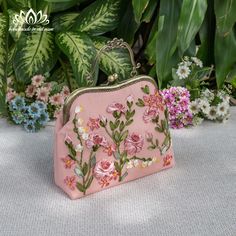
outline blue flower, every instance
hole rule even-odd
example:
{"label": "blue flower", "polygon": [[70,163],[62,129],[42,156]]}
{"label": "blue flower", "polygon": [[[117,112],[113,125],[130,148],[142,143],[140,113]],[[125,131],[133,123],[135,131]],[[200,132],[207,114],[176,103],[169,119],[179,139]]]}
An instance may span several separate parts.
{"label": "blue flower", "polygon": [[39,118],[41,113],[41,110],[38,104],[36,103],[32,103],[28,108],[28,112],[31,117],[35,119],[35,118]]}
{"label": "blue flower", "polygon": [[13,121],[17,124],[21,124],[25,121],[25,117],[24,114],[19,111],[16,111],[11,114],[12,118]]}
{"label": "blue flower", "polygon": [[26,123],[24,124],[24,128],[27,132],[32,133],[36,131],[35,122],[31,120],[30,120],[26,121]]}
{"label": "blue flower", "polygon": [[46,110],[47,109],[47,105],[43,102],[39,101],[34,102],[39,106],[41,110]]}
{"label": "blue flower", "polygon": [[41,114],[38,120],[39,124],[43,126],[45,126],[49,120],[49,116],[47,112],[41,112]]}
{"label": "blue flower", "polygon": [[15,110],[20,110],[24,109],[26,104],[25,103],[25,99],[23,97],[19,96],[15,97],[11,102],[10,105],[10,109]]}

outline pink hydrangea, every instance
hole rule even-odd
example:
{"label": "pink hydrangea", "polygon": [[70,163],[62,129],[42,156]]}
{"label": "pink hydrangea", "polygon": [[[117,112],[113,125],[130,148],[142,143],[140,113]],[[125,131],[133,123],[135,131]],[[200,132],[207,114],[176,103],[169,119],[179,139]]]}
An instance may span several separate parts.
{"label": "pink hydrangea", "polygon": [[49,98],[49,100],[52,105],[59,106],[63,105],[64,101],[63,96],[60,94],[58,93],[54,95]]}
{"label": "pink hydrangea", "polygon": [[42,88],[38,88],[36,93],[37,95],[37,99],[42,101],[46,103],[47,103],[49,96],[49,92],[47,88],[45,87],[40,87]]}
{"label": "pink hydrangea", "polygon": [[91,118],[90,116],[88,123],[87,121],[87,125],[90,129],[92,132],[95,128],[96,129],[100,128],[99,122],[100,124],[100,119],[98,118]]}
{"label": "pink hydrangea", "polygon": [[34,75],[36,76],[32,77],[31,81],[32,79],[32,85],[35,85],[33,86],[38,87],[42,85],[45,79],[45,77],[41,75]]}
{"label": "pink hydrangea", "polygon": [[108,113],[112,113],[116,111],[118,112],[125,113],[126,110],[124,105],[120,103],[114,102],[107,107],[107,111]]}
{"label": "pink hydrangea", "polygon": [[27,86],[27,87],[25,92],[27,97],[31,98],[35,95],[36,91],[36,86],[32,85],[31,85]]}
{"label": "pink hydrangea", "polygon": [[134,155],[142,150],[144,143],[144,138],[142,137],[143,136],[135,133],[132,133],[132,135],[129,135],[126,139],[124,143],[125,147],[125,149],[129,155]]}
{"label": "pink hydrangea", "polygon": [[190,95],[189,91],[185,88],[181,87],[170,87],[172,88],[161,90],[161,94],[166,104],[169,111],[169,118],[170,126],[175,129],[182,128],[193,124],[192,123],[193,116],[189,108],[190,100]]}

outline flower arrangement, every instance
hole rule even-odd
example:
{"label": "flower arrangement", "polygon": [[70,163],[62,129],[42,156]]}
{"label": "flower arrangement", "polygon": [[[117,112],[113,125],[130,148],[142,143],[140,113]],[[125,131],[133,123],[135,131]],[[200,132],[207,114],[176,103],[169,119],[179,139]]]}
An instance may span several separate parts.
{"label": "flower arrangement", "polygon": [[170,87],[169,89],[165,89],[160,92],[166,104],[169,111],[169,117],[170,127],[176,129],[186,127],[192,125],[192,121],[193,117],[191,110],[189,109],[190,101],[190,95],[189,90],[183,87]]}
{"label": "flower arrangement", "polygon": [[14,88],[14,83],[12,78],[8,78],[7,83],[8,87],[7,88],[6,101],[7,99],[8,108],[11,120],[18,125],[23,125],[26,131],[31,132],[35,132],[39,130],[46,125],[49,120],[55,118],[60,111],[65,99],[70,93],[68,86],[60,86],[55,82],[46,82],[45,76],[39,75],[35,75],[31,80],[31,84],[27,86],[24,92],[17,92]]}

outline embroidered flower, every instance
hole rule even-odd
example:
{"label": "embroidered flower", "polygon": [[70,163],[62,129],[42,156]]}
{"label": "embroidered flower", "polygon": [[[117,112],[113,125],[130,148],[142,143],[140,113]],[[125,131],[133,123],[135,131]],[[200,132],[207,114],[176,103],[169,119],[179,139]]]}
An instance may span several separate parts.
{"label": "embroidered flower", "polygon": [[164,167],[170,165],[173,158],[173,156],[171,155],[166,155],[163,159],[163,163],[164,161],[163,166]]}
{"label": "embroidered flower", "polygon": [[149,95],[145,95],[144,94],[143,99],[145,106],[149,106],[151,108],[156,108],[161,110],[162,111],[164,110],[163,99],[157,90],[155,90],[154,94]]}
{"label": "embroidered flower", "polygon": [[57,93],[58,94],[54,94],[54,95],[50,97],[49,102],[50,100],[51,105],[59,106],[63,105],[64,101],[64,100],[61,94]]}
{"label": "embroidered flower", "polygon": [[106,178],[109,177],[109,178],[112,177],[113,179],[113,172],[115,171],[115,167],[114,162],[110,161],[103,159],[105,160],[102,160],[96,163],[95,168],[94,166],[94,171],[93,173],[96,179],[100,180],[104,178],[105,176]]}
{"label": "embroidered flower", "polygon": [[81,106],[76,106],[75,111],[76,114],[81,112],[83,109]]}
{"label": "embroidered flower", "polygon": [[150,108],[150,107],[146,109],[143,115],[143,120],[145,123],[149,123],[150,122],[154,119],[155,119],[158,114],[159,113],[157,108],[153,107]]}
{"label": "embroidered flower", "polygon": [[126,168],[129,169],[139,166],[139,162],[136,158],[136,160],[132,159],[133,160],[129,160],[129,162],[127,164]]}
{"label": "embroidered flower", "polygon": [[36,75],[31,79],[32,81],[32,86],[33,84],[36,88],[37,87],[41,86],[45,79],[45,77],[41,75]]}
{"label": "embroidered flower", "polygon": [[61,159],[64,164],[64,166],[66,169],[70,169],[75,163],[74,159],[73,161],[69,156],[65,156],[67,157],[61,158]]}
{"label": "embroidered flower", "polygon": [[133,134],[128,136],[125,141],[124,143],[125,147],[125,149],[129,155],[133,155],[141,151],[144,144],[144,140],[142,136],[138,134],[134,133]]}
{"label": "embroidered flower", "polygon": [[129,103],[134,102],[134,98],[133,95],[129,95],[127,98],[127,100]]}
{"label": "embroidered flower", "polygon": [[87,133],[83,133],[82,135],[82,139],[86,141],[87,139],[88,141],[89,135],[88,133]]}
{"label": "embroidered flower", "polygon": [[28,85],[30,86],[27,86],[25,93],[26,93],[26,96],[30,98],[34,96],[36,92],[36,86],[32,85]]}
{"label": "embroidered flower", "polygon": [[66,176],[65,180],[64,178],[64,182],[71,190],[75,190],[76,182],[76,176],[70,176],[72,177]]}
{"label": "embroidered flower", "polygon": [[90,129],[92,131],[95,129],[99,129],[100,128],[99,121],[100,123],[100,119],[98,118],[91,118],[90,116],[88,123],[87,121],[87,125]]}
{"label": "embroidered flower", "polygon": [[75,150],[77,152],[82,152],[83,150],[83,146],[81,144],[77,144],[79,145],[76,145]]}
{"label": "embroidered flower", "polygon": [[48,89],[44,87],[39,88],[37,90],[37,94],[36,92],[37,96],[37,99],[43,101],[43,102],[47,102],[48,101],[49,93]]}
{"label": "embroidered flower", "polygon": [[67,133],[64,140],[66,143],[72,143],[72,139],[71,138]]}
{"label": "embroidered flower", "polygon": [[90,133],[88,139],[86,141],[86,145],[88,149],[89,147],[89,149],[95,146],[101,146],[106,147],[107,145],[107,140],[103,137],[97,134]]}
{"label": "embroidered flower", "polygon": [[81,126],[83,123],[83,119],[79,118],[77,120],[78,125]]}
{"label": "embroidered flower", "polygon": [[117,151],[116,150],[116,148],[115,144],[111,143],[113,144],[106,144],[108,145],[104,147],[103,150],[104,152],[108,154],[108,156],[112,156],[113,152]]}
{"label": "embroidered flower", "polygon": [[120,103],[112,102],[114,103],[110,104],[107,108],[107,112],[110,113],[112,113],[116,111],[118,112],[125,113],[126,110],[124,105]]}

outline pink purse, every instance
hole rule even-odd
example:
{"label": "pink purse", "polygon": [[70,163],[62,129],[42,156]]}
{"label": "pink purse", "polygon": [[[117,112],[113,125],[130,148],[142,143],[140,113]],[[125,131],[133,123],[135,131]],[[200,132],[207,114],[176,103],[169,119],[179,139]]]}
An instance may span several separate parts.
{"label": "pink purse", "polygon": [[[72,93],[65,103],[63,109],[56,122],[54,156],[54,174],[56,184],[61,188],[69,195],[71,199],[76,199],[144,176],[149,175],[164,169],[171,168],[174,164],[174,159],[168,122],[168,112],[163,100],[158,91],[155,81],[150,77],[145,75],[137,76],[136,66],[134,62],[132,51],[127,44],[121,40],[115,39],[100,51],[120,47],[126,47],[129,51],[133,65],[132,78],[120,84],[98,87],[79,89]],[[115,77],[108,77],[112,79]]]}

